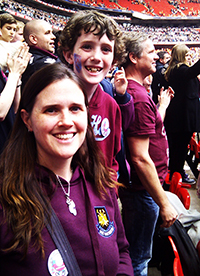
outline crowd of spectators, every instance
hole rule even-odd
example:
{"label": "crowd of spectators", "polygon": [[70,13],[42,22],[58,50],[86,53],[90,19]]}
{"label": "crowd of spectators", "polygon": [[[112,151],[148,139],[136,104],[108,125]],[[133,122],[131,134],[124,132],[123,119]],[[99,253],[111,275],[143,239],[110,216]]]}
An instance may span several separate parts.
{"label": "crowd of spectators", "polygon": [[0,1],[1,5],[1,10],[3,11],[7,11],[12,13],[17,13],[28,20],[33,18],[36,19],[41,19],[46,21],[52,25],[53,25],[55,29],[62,29],[69,18],[69,17],[53,13],[42,11],[44,10],[37,9],[33,7],[31,7],[27,5],[10,0],[2,0]]}
{"label": "crowd of spectators", "polygon": [[[178,27],[171,26],[165,27],[146,26],[138,25],[134,25],[130,23],[124,23],[121,25],[123,29],[133,31],[143,32],[149,36],[155,44],[158,43],[176,43],[181,42],[185,43],[190,42],[199,42],[199,30],[194,27],[184,27],[186,26]],[[29,19],[33,18],[38,19],[43,19],[52,24],[54,29],[62,29],[65,25],[69,18],[68,16],[60,15],[53,13],[47,12],[31,7],[27,5],[10,0],[1,0],[1,10],[10,12],[15,14],[16,13]],[[75,10],[71,11],[75,13]]]}
{"label": "crowd of spectators", "polygon": [[163,43],[168,42],[175,42],[173,43],[181,42],[185,42],[183,43],[190,42],[195,42],[199,41],[199,30],[194,28],[195,27],[175,27],[171,26],[165,27],[145,26],[135,25],[130,24],[126,24],[123,26],[127,29],[126,30],[143,32],[147,34],[151,38],[154,43],[158,43],[163,42]]}

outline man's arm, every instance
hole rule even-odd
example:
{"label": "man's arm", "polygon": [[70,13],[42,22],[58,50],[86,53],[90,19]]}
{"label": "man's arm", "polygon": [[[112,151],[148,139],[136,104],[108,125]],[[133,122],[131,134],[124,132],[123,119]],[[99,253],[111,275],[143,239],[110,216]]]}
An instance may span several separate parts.
{"label": "man's arm", "polygon": [[127,137],[127,140],[132,162],[139,177],[144,187],[148,192],[160,208],[160,214],[162,218],[163,222],[162,227],[170,227],[175,221],[178,214],[173,207],[169,202],[167,197],[161,185],[154,163],[151,158],[149,154],[149,136],[137,136],[135,137]]}

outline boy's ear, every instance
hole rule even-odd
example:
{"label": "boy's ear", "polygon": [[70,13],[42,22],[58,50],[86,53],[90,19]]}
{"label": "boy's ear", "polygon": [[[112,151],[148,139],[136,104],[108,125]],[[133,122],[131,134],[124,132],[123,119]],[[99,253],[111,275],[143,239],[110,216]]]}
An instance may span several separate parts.
{"label": "boy's ear", "polygon": [[73,54],[71,51],[63,51],[63,56],[68,63],[72,65],[74,63]]}

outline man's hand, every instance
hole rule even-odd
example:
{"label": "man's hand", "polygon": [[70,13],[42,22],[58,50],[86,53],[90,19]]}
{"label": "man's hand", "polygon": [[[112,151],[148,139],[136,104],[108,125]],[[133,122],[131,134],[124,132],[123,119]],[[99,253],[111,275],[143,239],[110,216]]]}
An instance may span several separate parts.
{"label": "man's hand", "polygon": [[165,227],[167,228],[171,226],[175,221],[178,215],[177,211],[174,208],[170,203],[169,203],[164,206],[165,207],[160,207],[160,214],[163,221],[162,225],[161,226],[161,227]]}

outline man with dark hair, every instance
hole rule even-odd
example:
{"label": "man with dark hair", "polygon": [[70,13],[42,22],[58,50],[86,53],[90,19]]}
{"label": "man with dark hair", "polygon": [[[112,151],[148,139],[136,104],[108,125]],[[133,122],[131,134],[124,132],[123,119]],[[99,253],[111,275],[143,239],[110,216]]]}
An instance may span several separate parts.
{"label": "man with dark hair", "polygon": [[166,51],[161,51],[157,53],[157,54],[159,58],[156,63],[156,71],[157,72],[153,73],[153,79],[151,87],[152,88],[153,96],[153,100],[155,103],[156,105],[158,102],[158,95],[160,94],[160,90],[163,86],[166,89],[168,86],[168,84],[166,80],[165,81],[164,73],[167,67],[170,57],[169,53]]}

